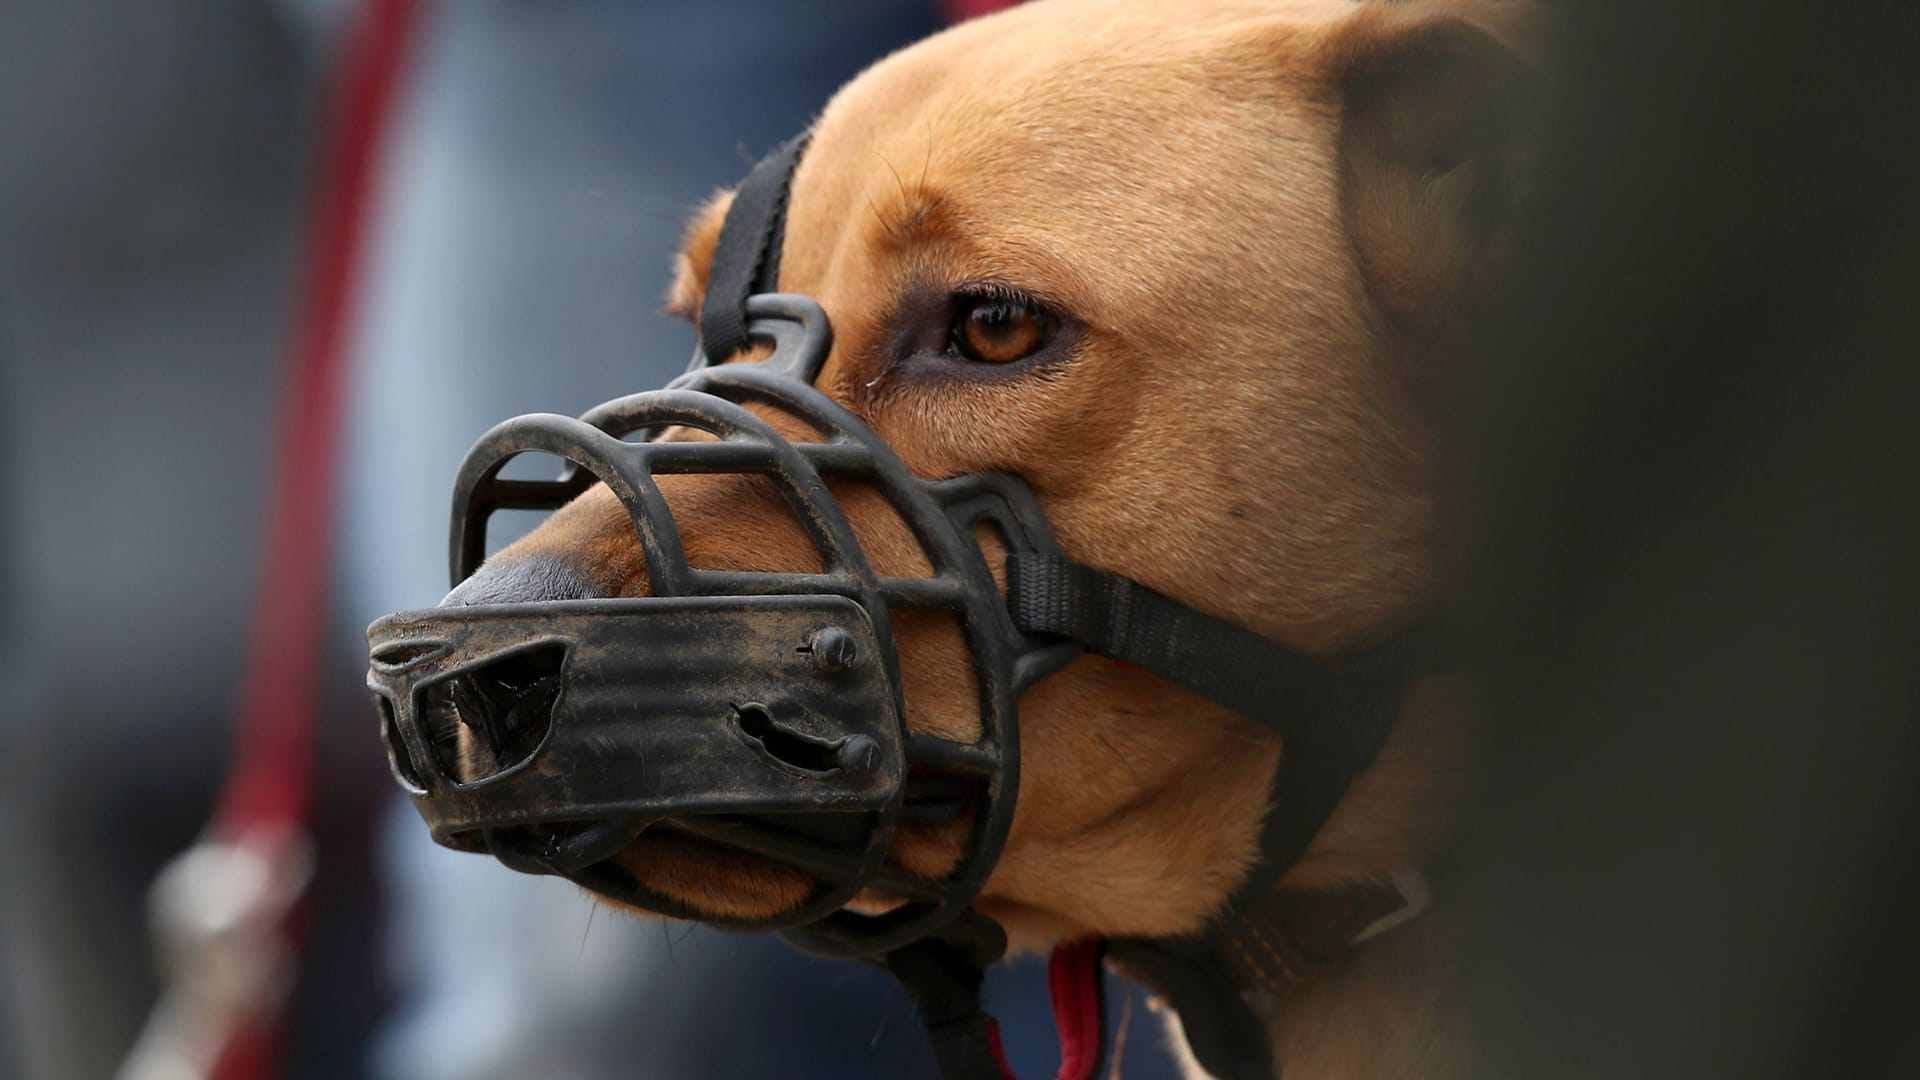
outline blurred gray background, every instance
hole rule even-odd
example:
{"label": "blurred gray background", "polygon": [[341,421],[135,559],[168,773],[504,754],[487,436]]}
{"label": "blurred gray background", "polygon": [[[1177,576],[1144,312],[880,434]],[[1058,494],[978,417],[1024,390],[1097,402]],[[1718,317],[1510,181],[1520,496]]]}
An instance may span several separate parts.
{"label": "blurred gray background", "polygon": [[21,0],[0,8],[0,463],[7,508],[0,515],[0,862],[0,967],[7,991],[0,1076],[105,1077],[131,1037],[153,989],[144,930],[144,882],[199,830],[221,773],[251,599],[295,252],[314,46],[273,6],[238,2],[69,3]]}

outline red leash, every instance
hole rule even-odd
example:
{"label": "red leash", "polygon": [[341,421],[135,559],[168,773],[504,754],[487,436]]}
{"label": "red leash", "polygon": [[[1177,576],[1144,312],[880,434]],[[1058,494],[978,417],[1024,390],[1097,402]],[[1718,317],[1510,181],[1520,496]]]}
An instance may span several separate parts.
{"label": "red leash", "polygon": [[233,766],[205,836],[161,873],[151,894],[156,941],[165,975],[164,994],[121,1072],[120,1080],[190,1077],[211,1080],[266,1080],[281,1073],[281,1038],[302,936],[302,897],[314,864],[306,828],[312,801],[313,738],[324,644],[340,406],[355,304],[356,278],[369,227],[381,152],[421,6],[413,0],[364,0],[351,15],[322,96],[300,296],[280,405],[279,446],[270,490],[266,542],[236,720]]}
{"label": "red leash", "polygon": [[[1094,1080],[1105,1055],[1105,1007],[1103,960],[1106,943],[1097,938],[1057,946],[1049,959],[1048,981],[1052,1010],[1061,1048],[1061,1063],[1055,1080]],[[997,1021],[987,1020],[987,1037],[1004,1080],[1018,1080],[1006,1058]]]}
{"label": "red leash", "polygon": [[1105,1029],[1103,972],[1101,965],[1105,943],[1094,939],[1058,946],[1050,957],[1048,979],[1054,1017],[1063,1056],[1056,1080],[1094,1080],[1103,1056]]}
{"label": "red leash", "polygon": [[292,347],[281,409],[279,462],[272,490],[267,544],[253,622],[255,629],[240,701],[233,774],[214,818],[214,829],[224,833],[266,822],[291,824],[305,821],[310,802],[312,733],[326,615],[326,592],[343,371],[353,320],[356,271],[367,235],[379,154],[400,72],[420,6],[410,0],[365,0],[353,19],[333,77],[316,164],[300,320]]}
{"label": "red leash", "polygon": [[[311,807],[315,718],[324,646],[342,392],[356,305],[356,281],[368,236],[383,144],[421,5],[411,0],[365,0],[354,10],[325,93],[313,181],[301,301],[282,399],[278,466],[271,491],[267,543],[253,621],[255,629],[239,702],[233,770],[212,822],[215,838],[262,837],[268,845],[300,842]],[[210,1073],[211,1080],[265,1080],[277,1074],[284,1012],[279,1001],[236,1025]],[[302,936],[296,920],[282,919],[281,931],[292,941]],[[282,863],[297,853],[273,850],[268,857]]]}

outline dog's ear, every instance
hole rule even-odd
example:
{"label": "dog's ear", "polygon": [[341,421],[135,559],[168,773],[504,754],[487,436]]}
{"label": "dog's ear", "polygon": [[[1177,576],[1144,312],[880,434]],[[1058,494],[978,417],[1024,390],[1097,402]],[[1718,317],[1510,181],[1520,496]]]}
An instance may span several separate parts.
{"label": "dog's ear", "polygon": [[1330,27],[1320,43],[1319,58],[1343,101],[1340,147],[1345,216],[1371,294],[1394,332],[1420,339],[1451,337],[1504,262],[1516,207],[1525,194],[1530,153],[1530,122],[1541,92],[1542,15],[1532,4],[1509,0],[1370,0]]}

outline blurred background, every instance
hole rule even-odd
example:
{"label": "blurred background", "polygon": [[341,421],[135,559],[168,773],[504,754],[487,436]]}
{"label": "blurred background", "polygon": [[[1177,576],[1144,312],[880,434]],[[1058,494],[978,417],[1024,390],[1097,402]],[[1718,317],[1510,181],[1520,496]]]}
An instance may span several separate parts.
{"label": "blurred background", "polygon": [[[149,882],[219,814],[237,717],[257,712],[259,667],[291,657],[315,687],[310,823],[317,869],[278,1076],[387,1078],[928,1076],[930,1064],[907,1000],[876,974],[790,955],[782,945],[600,915],[574,888],[436,849],[392,792],[360,686],[366,621],[440,596],[448,480],[468,442],[497,419],[529,410],[572,412],[678,372],[692,334],[655,314],[685,214],[804,123],[836,86],[881,54],[993,3],[514,0],[8,0],[0,15],[0,764],[0,1080],[107,1078],[130,1049],[158,993],[145,903]],[[1670,5],[1562,2],[1566,65],[1524,260],[1456,403],[1467,557],[1459,603],[1489,664],[1489,744],[1453,894],[1477,914],[1466,948],[1495,1076],[1920,1076],[1917,795],[1920,371],[1911,322],[1920,283],[1914,15],[1891,5],[1810,11],[1787,3]],[[1021,1075],[1052,1074],[1040,973],[1016,966],[989,988]],[[343,199],[342,130],[366,135],[362,200]],[[272,542],[275,498],[291,504],[314,547]],[[1172,1075],[1137,1025],[1126,1076]],[[311,615],[312,634],[262,628],[266,607]],[[339,89],[372,68],[391,77],[352,102]],[[339,358],[335,377],[311,381],[315,352]],[[335,250],[345,220],[364,243]]]}

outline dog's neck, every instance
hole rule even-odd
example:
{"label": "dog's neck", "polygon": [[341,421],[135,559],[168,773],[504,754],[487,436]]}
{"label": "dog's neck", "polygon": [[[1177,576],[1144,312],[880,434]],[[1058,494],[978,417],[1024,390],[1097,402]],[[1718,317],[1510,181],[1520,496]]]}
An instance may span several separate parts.
{"label": "dog's neck", "polygon": [[1456,780],[1468,743],[1455,701],[1461,688],[1434,679],[1411,690],[1394,731],[1378,760],[1358,780],[1305,859],[1224,927],[1228,970],[1251,1008],[1264,1022],[1278,1075],[1294,1080],[1355,1076],[1460,1076],[1463,1054],[1450,1019],[1446,946],[1453,920],[1443,897],[1430,898],[1424,871],[1439,860]]}

